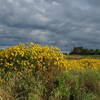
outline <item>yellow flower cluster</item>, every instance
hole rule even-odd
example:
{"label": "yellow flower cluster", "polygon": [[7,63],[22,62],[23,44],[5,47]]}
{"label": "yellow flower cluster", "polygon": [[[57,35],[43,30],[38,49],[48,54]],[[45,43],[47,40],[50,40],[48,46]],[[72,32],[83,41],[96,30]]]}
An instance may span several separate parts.
{"label": "yellow flower cluster", "polygon": [[73,59],[75,60],[67,60],[66,67],[68,70],[74,69],[78,70],[77,69],[83,70],[90,69],[96,70],[100,70],[100,59],[81,59],[77,60]]}
{"label": "yellow flower cluster", "polygon": [[28,72],[33,71],[43,70],[42,71],[48,70],[48,68],[54,68],[58,69],[65,66],[65,62],[66,62],[65,56],[61,53],[59,52],[61,51],[57,48],[46,46],[41,46],[33,43],[25,44],[20,43],[19,45],[13,46],[4,50],[0,51],[0,70],[5,70],[7,72],[15,72],[13,71],[17,72],[26,71]]}

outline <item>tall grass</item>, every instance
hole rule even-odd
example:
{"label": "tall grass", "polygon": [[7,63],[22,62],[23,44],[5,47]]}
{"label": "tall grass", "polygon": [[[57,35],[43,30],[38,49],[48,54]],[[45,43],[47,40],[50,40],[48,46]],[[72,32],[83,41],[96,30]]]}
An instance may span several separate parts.
{"label": "tall grass", "polygon": [[[83,72],[79,70],[76,71],[74,70],[69,71],[65,73],[65,72],[59,75],[59,74],[54,75],[51,80],[47,81],[46,76],[45,76],[41,73],[36,73],[38,74],[34,76],[32,73],[24,73],[21,75],[16,75],[15,73],[11,76],[8,78],[7,76],[6,82],[5,82],[0,85],[0,98],[3,98],[0,100],[99,100],[100,88],[99,90],[100,84],[100,72],[98,71],[95,72],[95,71],[89,69],[89,70]],[[56,71],[55,73],[57,73]]]}

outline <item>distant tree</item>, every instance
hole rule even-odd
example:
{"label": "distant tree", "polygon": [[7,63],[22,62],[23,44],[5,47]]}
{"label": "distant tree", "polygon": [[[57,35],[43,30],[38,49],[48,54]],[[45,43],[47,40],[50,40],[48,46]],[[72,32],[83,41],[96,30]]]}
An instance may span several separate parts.
{"label": "distant tree", "polygon": [[94,55],[95,53],[93,52],[96,52],[92,49],[90,49],[89,52],[90,55]]}
{"label": "distant tree", "polygon": [[74,47],[72,51],[71,50],[70,54],[83,55],[100,55],[100,49],[97,49],[95,50],[82,47]]}
{"label": "distant tree", "polygon": [[71,53],[69,54],[81,54],[83,47],[74,47]]}
{"label": "distant tree", "polygon": [[100,55],[100,49],[96,49],[94,52],[95,55]]}

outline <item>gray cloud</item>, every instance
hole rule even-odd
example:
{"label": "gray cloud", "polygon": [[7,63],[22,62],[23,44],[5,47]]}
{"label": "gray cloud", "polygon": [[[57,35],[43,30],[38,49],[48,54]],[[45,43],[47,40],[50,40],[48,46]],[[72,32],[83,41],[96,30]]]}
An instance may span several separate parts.
{"label": "gray cloud", "polygon": [[36,42],[41,44],[45,44],[57,46],[61,48],[63,50],[68,50],[74,46],[87,46],[90,48],[100,48],[100,1],[98,0],[0,0],[0,46],[7,46],[16,44],[20,42]]}

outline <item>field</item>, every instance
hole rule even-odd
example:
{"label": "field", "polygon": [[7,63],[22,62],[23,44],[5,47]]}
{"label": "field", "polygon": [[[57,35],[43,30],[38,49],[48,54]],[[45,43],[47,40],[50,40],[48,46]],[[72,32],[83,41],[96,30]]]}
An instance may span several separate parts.
{"label": "field", "polygon": [[100,55],[67,55],[67,59],[100,59]]}
{"label": "field", "polygon": [[66,55],[62,54],[58,48],[51,47],[47,46],[43,46],[32,43],[28,43],[30,44],[20,44],[0,51],[0,100],[99,100],[100,96],[100,56],[87,56],[73,55],[75,56],[70,55]]}

